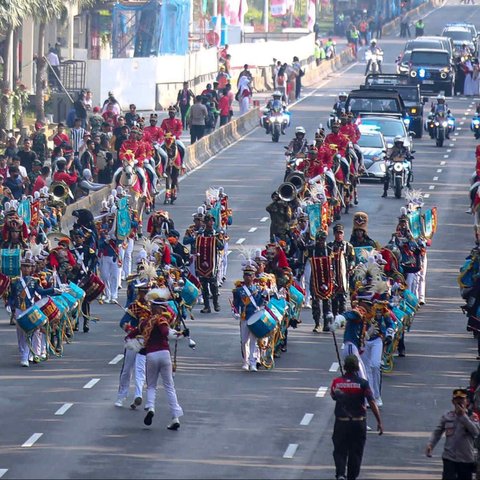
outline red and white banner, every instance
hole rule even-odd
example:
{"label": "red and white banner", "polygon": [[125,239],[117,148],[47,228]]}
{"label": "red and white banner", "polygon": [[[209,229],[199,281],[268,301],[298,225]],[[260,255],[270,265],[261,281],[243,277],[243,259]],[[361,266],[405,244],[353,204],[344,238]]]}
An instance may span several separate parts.
{"label": "red and white banner", "polygon": [[316,0],[308,0],[308,13],[307,28],[311,31],[313,31],[313,29],[316,19]]}
{"label": "red and white banner", "polygon": [[288,0],[270,0],[270,10],[272,17],[279,17],[283,16],[287,14],[288,4]]}
{"label": "red and white banner", "polygon": [[225,0],[224,5],[224,10],[223,14],[225,18],[228,25],[235,26],[243,26],[244,21],[244,17],[248,9],[247,0]]}

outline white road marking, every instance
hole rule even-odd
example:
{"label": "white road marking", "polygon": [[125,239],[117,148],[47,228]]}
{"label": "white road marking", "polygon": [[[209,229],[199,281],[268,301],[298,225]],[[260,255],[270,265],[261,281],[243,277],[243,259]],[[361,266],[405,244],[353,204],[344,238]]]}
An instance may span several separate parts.
{"label": "white road marking", "polygon": [[8,471],[8,469],[0,469],[0,478],[2,478]]}
{"label": "white road marking", "polygon": [[31,447],[42,437],[43,433],[34,433],[25,443],[20,446],[26,448]]}
{"label": "white road marking", "polygon": [[327,387],[320,387],[317,392],[315,396],[318,398],[322,398],[325,397],[326,393],[327,393],[328,389]]}
{"label": "white road marking", "polygon": [[263,217],[260,219],[260,223],[261,222],[263,223],[267,221],[269,217]]}
{"label": "white road marking", "polygon": [[429,198],[430,196],[430,194],[428,193],[426,193],[422,196],[425,198]]}
{"label": "white road marking", "polygon": [[445,157],[443,158],[449,158],[449,155],[447,154],[443,156]]}
{"label": "white road marking", "polygon": [[460,131],[463,129],[461,127],[457,127],[457,130]]}
{"label": "white road marking", "polygon": [[[460,134],[458,133],[454,133],[454,136],[458,136]],[[453,139],[454,141],[457,139]]]}
{"label": "white road marking", "polygon": [[[456,142],[457,140],[458,139],[455,138],[451,139],[453,142]],[[452,146],[454,146],[453,144]]]}
{"label": "white road marking", "polygon": [[298,444],[289,444],[284,454],[283,453],[283,458],[292,459],[295,454],[298,448]]}
{"label": "white road marking", "polygon": [[449,144],[449,147],[453,147],[456,145],[452,143],[453,144]]}
{"label": "white road marking", "polygon": [[447,162],[445,161],[441,161],[440,164],[440,166],[442,166],[446,165]]}
{"label": "white road marking", "polygon": [[100,380],[99,378],[93,378],[82,387],[85,389],[90,389],[94,387]]}
{"label": "white road marking", "polygon": [[453,151],[451,149],[447,149],[447,153],[451,153]]}
{"label": "white road marking", "polygon": [[114,365],[120,362],[124,358],[124,354],[119,354],[113,358],[108,364],[110,365]]}
{"label": "white road marking", "polygon": [[434,190],[435,188],[435,186],[434,185],[430,185],[429,188],[430,190]]}
{"label": "white road marking", "polygon": [[238,239],[235,243],[239,245],[243,243],[245,240],[245,238],[241,238],[239,239]]}
{"label": "white road marking", "polygon": [[439,176],[438,178],[438,176],[434,176],[433,179],[433,181],[438,181]]}
{"label": "white road marking", "polygon": [[64,415],[73,405],[73,403],[66,403],[56,411],[54,415],[59,415],[57,416]]}
{"label": "white road marking", "polygon": [[255,232],[257,229],[257,227],[253,227],[249,229],[248,232],[251,233]]}
{"label": "white road marking", "polygon": [[443,170],[441,169],[437,169],[436,172],[438,173],[442,173]]}
{"label": "white road marking", "polygon": [[458,124],[463,125],[466,123],[463,121],[462,121]]}
{"label": "white road marking", "polygon": [[313,418],[314,416],[314,414],[310,413],[306,413],[303,417],[300,423],[300,425],[304,426],[308,426]]}
{"label": "white road marking", "polygon": [[333,362],[329,370],[329,372],[337,372],[339,369],[339,363],[337,362]]}
{"label": "white road marking", "polygon": [[461,118],[463,119],[461,120],[466,120],[466,116]]}

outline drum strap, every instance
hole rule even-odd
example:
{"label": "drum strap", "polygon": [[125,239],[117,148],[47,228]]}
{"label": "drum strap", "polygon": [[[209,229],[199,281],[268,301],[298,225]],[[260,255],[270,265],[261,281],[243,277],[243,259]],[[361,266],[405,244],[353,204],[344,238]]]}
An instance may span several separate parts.
{"label": "drum strap", "polygon": [[257,304],[250,291],[244,284],[243,287],[243,288],[245,292],[249,298],[251,302],[256,309],[256,310],[260,310],[260,309]]}
{"label": "drum strap", "polygon": [[25,282],[23,277],[20,277],[20,281],[24,290],[29,301],[33,304],[32,298],[29,290]]}
{"label": "drum strap", "polygon": [[86,274],[88,273],[84,263],[84,254],[77,251],[77,249],[75,249],[74,252],[78,262],[80,265],[84,273]]}

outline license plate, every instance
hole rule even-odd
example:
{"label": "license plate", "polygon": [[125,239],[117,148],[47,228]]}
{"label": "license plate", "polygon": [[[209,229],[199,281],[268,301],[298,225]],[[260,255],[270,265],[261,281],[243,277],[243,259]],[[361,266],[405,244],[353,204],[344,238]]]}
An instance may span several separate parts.
{"label": "license plate", "polygon": [[427,84],[432,85],[434,84],[434,81],[432,80],[425,80],[424,79],[423,84]]}

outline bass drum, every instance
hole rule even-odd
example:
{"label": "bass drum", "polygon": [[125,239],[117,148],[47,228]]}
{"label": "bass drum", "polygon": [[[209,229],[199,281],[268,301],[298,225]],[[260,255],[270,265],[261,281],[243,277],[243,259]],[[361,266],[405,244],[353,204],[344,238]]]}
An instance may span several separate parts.
{"label": "bass drum", "polygon": [[274,330],[276,326],[276,322],[274,317],[265,309],[261,309],[253,314],[247,321],[247,325],[250,331],[258,338],[263,338],[270,334]]}

